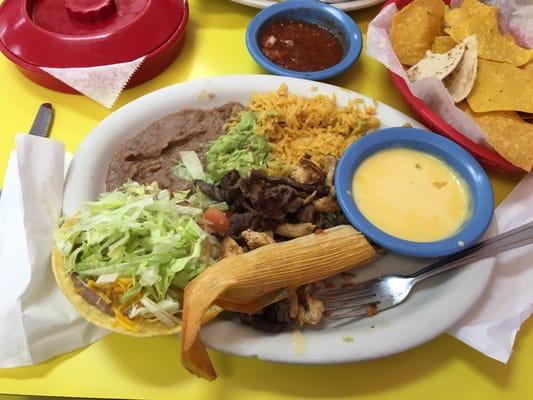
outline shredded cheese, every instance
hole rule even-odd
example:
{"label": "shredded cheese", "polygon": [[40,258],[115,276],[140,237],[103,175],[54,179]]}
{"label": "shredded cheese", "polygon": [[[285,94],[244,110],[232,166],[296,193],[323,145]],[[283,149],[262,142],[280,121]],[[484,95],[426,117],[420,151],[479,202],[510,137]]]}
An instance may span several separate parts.
{"label": "shredded cheese", "polygon": [[119,308],[115,307],[111,308],[113,309],[115,315],[116,323],[124,328],[129,331],[134,332],[138,332],[139,328],[136,326],[134,322],[122,314]]}
{"label": "shredded cheese", "polygon": [[119,309],[122,313],[123,312],[129,307],[134,304],[137,304],[140,300],[144,294],[144,291],[141,291],[138,293],[132,298],[128,301],[125,302],[119,306]]}
{"label": "shredded cheese", "polygon": [[115,282],[99,284],[92,280],[88,280],[87,285],[90,288],[98,294],[103,294],[106,298],[111,299],[116,298],[121,296],[125,293],[131,288],[132,284],[131,278],[118,278]]}
{"label": "shredded cheese", "polygon": [[101,292],[96,292],[99,297],[107,304],[109,305],[112,304],[112,301],[108,296]]}
{"label": "shredded cheese", "polygon": [[[112,299],[118,299],[126,293],[132,287],[133,283],[131,278],[120,277],[115,282],[105,283],[98,283],[91,279],[87,280],[87,286],[92,290],[108,305],[115,303]],[[119,306],[119,310],[122,311],[132,304],[139,301],[142,294],[139,293],[131,300]]]}
{"label": "shredded cheese", "polygon": [[[107,304],[117,304],[111,299],[118,299],[132,287],[133,283],[131,278],[120,277],[114,282],[99,284],[90,279],[87,282],[87,286],[97,294]],[[144,295],[144,291],[142,290],[134,296],[134,297],[118,306],[113,306],[112,308],[115,314],[116,324],[132,332],[138,332],[138,328],[132,319],[128,318],[124,313],[128,308],[134,304],[137,304]]]}

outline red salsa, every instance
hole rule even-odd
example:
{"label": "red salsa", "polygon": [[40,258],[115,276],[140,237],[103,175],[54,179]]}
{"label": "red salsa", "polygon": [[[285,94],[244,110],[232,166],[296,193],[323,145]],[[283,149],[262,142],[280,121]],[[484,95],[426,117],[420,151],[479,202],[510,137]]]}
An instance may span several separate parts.
{"label": "red salsa", "polygon": [[265,26],[260,33],[259,44],[264,55],[277,65],[291,70],[307,72],[323,70],[337,64],[343,57],[343,48],[336,36],[319,25],[296,20],[278,20]]}

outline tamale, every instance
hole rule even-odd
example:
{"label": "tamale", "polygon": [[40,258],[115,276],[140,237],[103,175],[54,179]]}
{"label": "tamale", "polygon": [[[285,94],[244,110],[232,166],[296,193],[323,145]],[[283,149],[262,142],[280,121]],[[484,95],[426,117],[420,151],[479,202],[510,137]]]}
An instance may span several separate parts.
{"label": "tamale", "polygon": [[264,246],[249,252],[224,259],[204,271],[186,286],[184,295],[182,347],[182,363],[191,372],[201,377],[211,380],[217,377],[204,346],[198,334],[202,323],[202,317],[211,304],[215,304],[229,311],[251,313],[288,296],[289,292],[302,285],[321,280],[370,261],[375,255],[375,251],[363,235],[350,226],[340,226],[288,241]]}

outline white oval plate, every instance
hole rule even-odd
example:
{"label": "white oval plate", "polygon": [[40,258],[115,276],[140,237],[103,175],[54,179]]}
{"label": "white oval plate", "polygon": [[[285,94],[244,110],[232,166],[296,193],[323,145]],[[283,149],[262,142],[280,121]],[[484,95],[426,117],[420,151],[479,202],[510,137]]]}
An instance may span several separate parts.
{"label": "white oval plate", "polygon": [[[255,331],[232,320],[218,320],[203,328],[202,336],[208,346],[229,353],[245,356],[255,356],[267,360],[300,363],[330,363],[354,361],[379,357],[399,352],[423,343],[444,332],[458,321],[471,307],[479,297],[489,280],[495,259],[487,259],[463,269],[434,278],[417,286],[412,296],[402,305],[371,318],[334,324],[328,323],[323,327],[304,330],[305,342],[304,351],[296,353],[292,351],[293,341],[290,332],[273,335]],[[209,108],[231,101],[247,104],[253,92],[275,91],[282,82],[286,83],[292,93],[303,96],[313,96],[318,94],[335,95],[339,105],[345,105],[349,99],[362,98],[370,104],[371,99],[348,90],[326,84],[298,79],[271,75],[233,75],[187,82],[162,89],[146,95],[113,112],[94,129],[80,146],[69,168],[65,189],[63,208],[65,214],[70,215],[76,212],[84,201],[96,199],[98,195],[105,190],[105,175],[108,164],[116,147],[124,141],[134,136],[153,122],[167,115],[186,108]],[[357,270],[357,280],[387,272],[402,273],[418,269],[428,261],[388,254],[370,265]],[[419,123],[385,104],[377,103],[377,114],[383,128],[402,125],[408,121],[415,127],[423,128]],[[352,342],[343,341],[347,337],[353,338]]]}
{"label": "white oval plate", "polygon": [[[323,2],[329,3],[339,9],[346,11],[351,11],[365,8],[373,6],[382,3],[386,0],[352,0],[354,1],[346,0],[329,0]],[[275,4],[279,3],[279,1],[269,0],[231,0],[233,2],[253,7],[262,9]]]}

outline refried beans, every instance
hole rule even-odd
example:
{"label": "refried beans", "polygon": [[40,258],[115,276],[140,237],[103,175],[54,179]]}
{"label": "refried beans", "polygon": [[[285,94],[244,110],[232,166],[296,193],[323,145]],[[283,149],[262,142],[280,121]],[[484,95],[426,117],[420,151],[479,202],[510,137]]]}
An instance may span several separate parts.
{"label": "refried beans", "polygon": [[126,141],[117,148],[108,168],[106,180],[106,189],[110,191],[115,189],[130,179],[146,185],[156,181],[160,187],[173,191],[190,189],[193,182],[176,177],[173,172],[173,167],[181,161],[179,151],[195,150],[205,167],[205,148],[208,143],[224,133],[223,126],[231,117],[245,109],[240,103],[228,103],[212,109],[194,109],[184,110],[167,116],[153,123],[133,138]]}

